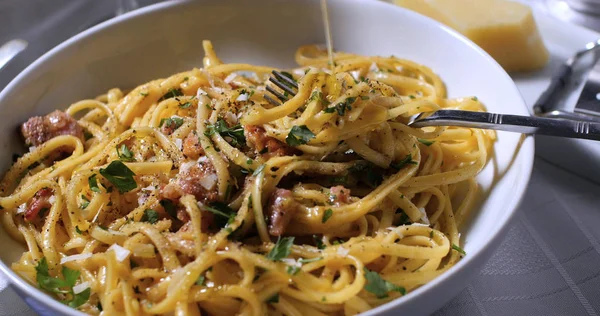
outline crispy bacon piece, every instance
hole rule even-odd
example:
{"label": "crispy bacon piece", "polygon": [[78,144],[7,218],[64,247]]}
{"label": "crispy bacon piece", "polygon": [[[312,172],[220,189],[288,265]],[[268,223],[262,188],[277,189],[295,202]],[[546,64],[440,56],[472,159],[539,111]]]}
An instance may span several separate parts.
{"label": "crispy bacon piece", "polygon": [[218,200],[217,176],[216,171],[213,166],[208,160],[197,162],[189,162],[185,163],[181,166],[176,180],[168,184],[161,189],[161,197],[176,201],[182,196],[186,194],[194,195],[198,201],[206,204]]}
{"label": "crispy bacon piece", "polygon": [[46,208],[46,209],[51,207],[50,198],[53,194],[52,190],[48,188],[44,188],[37,191],[30,202],[27,206],[24,217],[26,221],[31,221],[35,219],[38,215],[41,210]]}
{"label": "crispy bacon piece", "polygon": [[83,128],[79,125],[75,119],[66,113],[58,110],[56,110],[43,117],[39,116],[32,117],[21,126],[21,132],[25,140],[25,143],[30,146],[37,146],[57,136],[64,135],[71,135],[79,138],[83,141],[84,139]]}
{"label": "crispy bacon piece", "polygon": [[197,135],[193,132],[192,132],[187,135],[183,142],[183,154],[187,157],[193,159],[197,159],[205,153],[200,143]]}
{"label": "crispy bacon piece", "polygon": [[273,236],[280,236],[284,234],[286,228],[289,224],[294,214],[298,208],[298,204],[294,199],[290,190],[277,188],[272,194],[267,209],[267,215],[270,220],[269,227],[269,233]]}
{"label": "crispy bacon piece", "polygon": [[330,200],[337,205],[350,203],[351,201],[350,189],[344,187],[344,186],[339,185],[330,188]]}
{"label": "crispy bacon piece", "polygon": [[300,155],[301,155],[301,151],[289,146],[286,144],[272,137],[267,136],[266,132],[263,127],[251,125],[244,126],[247,141],[249,146],[255,149],[259,153],[271,156]]}

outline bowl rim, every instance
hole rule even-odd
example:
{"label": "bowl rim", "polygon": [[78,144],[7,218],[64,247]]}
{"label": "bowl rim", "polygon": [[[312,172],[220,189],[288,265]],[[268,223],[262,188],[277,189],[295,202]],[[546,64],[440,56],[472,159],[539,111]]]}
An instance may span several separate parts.
{"label": "bowl rim", "polygon": [[[494,250],[497,246],[515,215],[518,207],[523,198],[532,173],[534,160],[534,140],[532,136],[526,136],[519,144],[515,152],[520,157],[518,161],[522,174],[515,186],[516,193],[505,208],[509,211],[509,215],[494,228],[488,235],[488,240],[482,247],[480,251],[464,257],[456,264],[429,282],[401,297],[365,312],[364,315],[373,315],[392,310],[404,303],[414,300],[423,293],[430,291],[441,284],[450,282],[458,272],[467,270],[477,266],[478,261],[490,259],[484,257],[484,253]],[[98,24],[64,41],[39,57],[16,76],[0,93],[0,102],[25,78],[65,49],[75,45],[80,41],[126,21],[144,16],[163,10],[196,2],[192,0],[173,0],[149,5],[123,14]],[[353,3],[353,5],[368,5],[396,11],[410,16],[421,23],[434,25],[475,51],[499,70],[499,74],[503,76],[502,80],[508,80],[512,83],[511,87],[520,98],[522,108],[528,113],[528,108],[520,92],[511,78],[497,62],[481,48],[458,32],[437,21],[386,1],[362,0],[333,0],[337,2]],[[7,265],[4,261],[0,260],[0,271],[9,281],[10,287],[16,287],[18,291],[26,293],[53,310],[64,315],[86,315],[86,314],[61,303],[22,278]],[[514,161],[509,168],[515,168]]]}

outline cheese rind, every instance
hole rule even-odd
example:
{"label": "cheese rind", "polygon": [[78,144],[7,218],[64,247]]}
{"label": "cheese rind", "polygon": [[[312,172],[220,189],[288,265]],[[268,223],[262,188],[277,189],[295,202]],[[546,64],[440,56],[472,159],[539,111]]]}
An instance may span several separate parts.
{"label": "cheese rind", "polygon": [[524,5],[516,2],[501,0],[394,0],[396,4],[420,13],[445,24],[463,34],[477,44],[492,56],[508,72],[530,71],[544,67],[548,63],[549,55],[537,28],[531,9]]}

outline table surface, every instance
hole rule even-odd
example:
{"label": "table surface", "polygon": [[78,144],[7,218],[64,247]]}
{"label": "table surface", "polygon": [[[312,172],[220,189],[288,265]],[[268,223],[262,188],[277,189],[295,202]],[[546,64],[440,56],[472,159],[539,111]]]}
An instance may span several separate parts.
{"label": "table surface", "polygon": [[[541,157],[536,157],[533,174],[528,190],[503,243],[483,269],[472,280],[469,286],[435,315],[595,315],[600,314],[600,229],[600,193],[600,185],[574,175],[546,161]],[[29,62],[45,52],[49,48],[90,25],[88,21],[99,21],[111,15],[118,0],[101,1],[37,0],[27,0],[28,10],[23,9],[24,0],[0,0],[0,44],[16,36],[29,40],[30,45],[26,53],[21,55],[0,72],[0,90]],[[5,280],[0,275],[0,316],[19,315],[35,315],[10,288]],[[40,30],[50,28],[58,31],[41,39]],[[64,14],[46,15],[57,8],[74,18],[66,19]],[[32,24],[32,18],[26,14],[38,16],[40,23]],[[141,6],[153,0],[139,0]],[[65,27],[67,19],[70,27]],[[523,0],[533,2],[539,0]]]}

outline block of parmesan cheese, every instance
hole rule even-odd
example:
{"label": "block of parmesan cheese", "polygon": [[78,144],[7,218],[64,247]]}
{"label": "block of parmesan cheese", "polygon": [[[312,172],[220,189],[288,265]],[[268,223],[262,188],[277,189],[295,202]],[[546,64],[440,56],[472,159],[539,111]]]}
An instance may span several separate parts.
{"label": "block of parmesan cheese", "polygon": [[531,9],[527,6],[516,2],[503,0],[393,0],[396,4],[423,14],[445,24],[463,34],[481,47],[509,72],[528,71],[542,68],[548,62],[549,54],[538,31]]}

